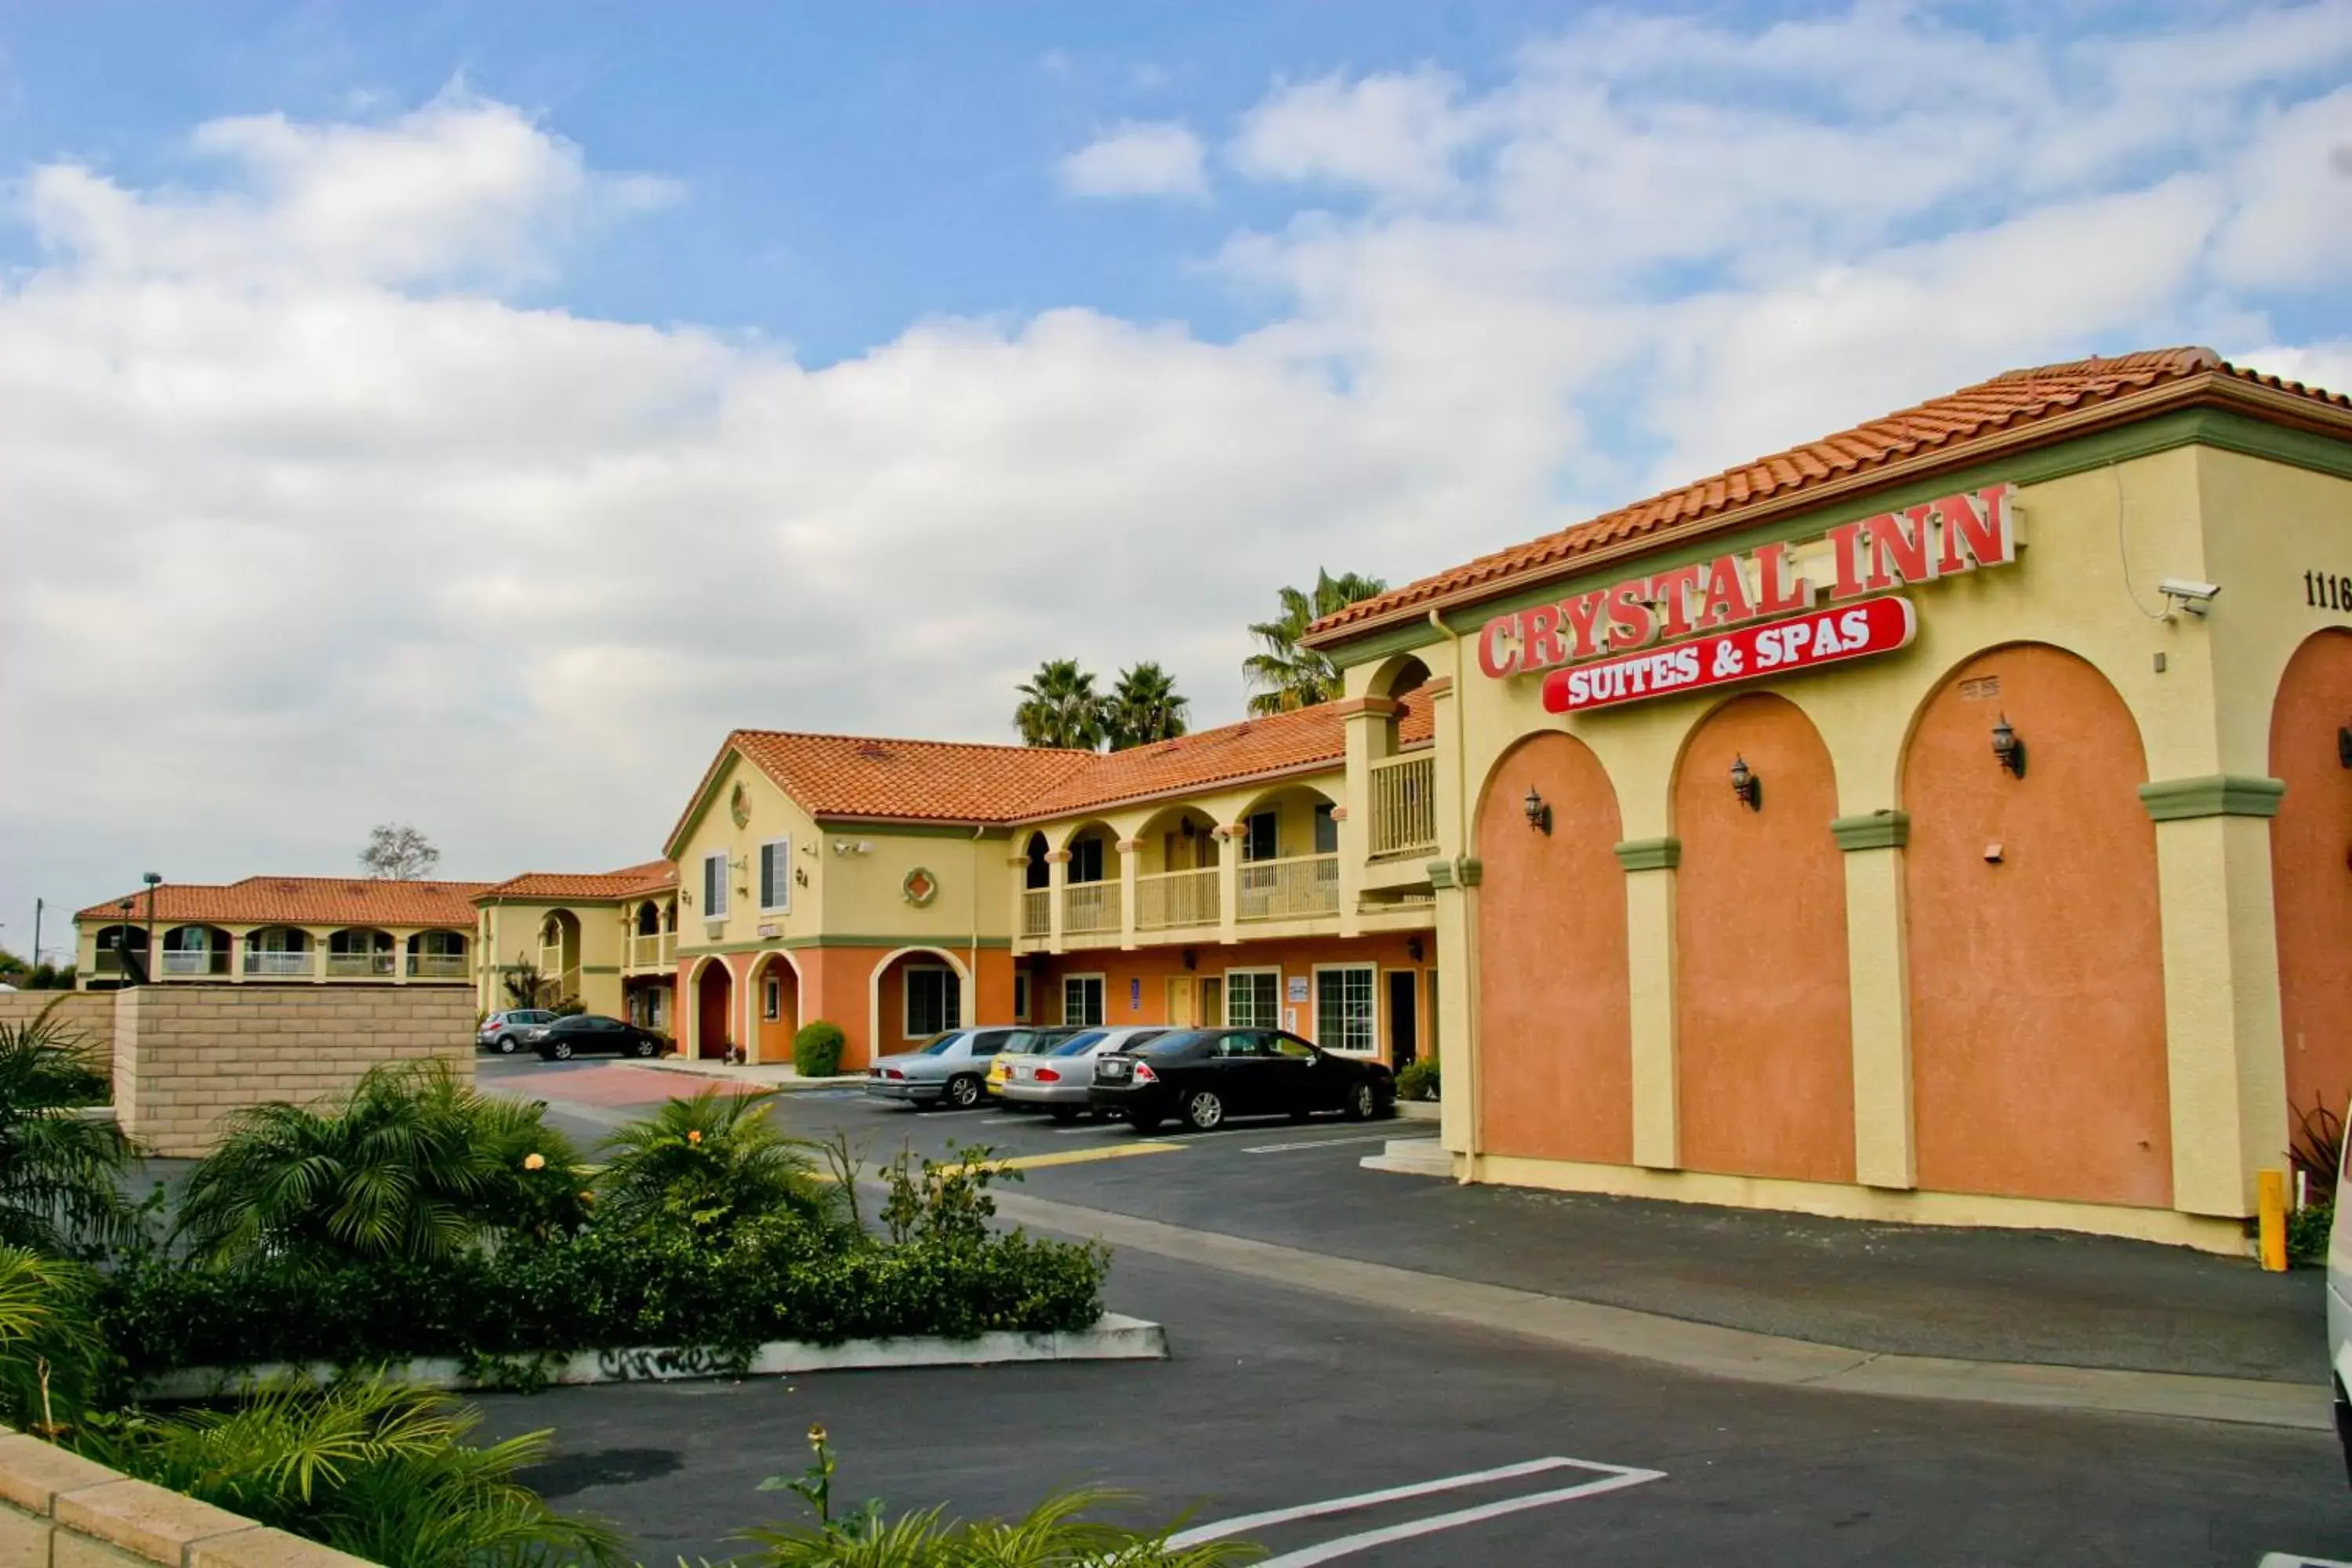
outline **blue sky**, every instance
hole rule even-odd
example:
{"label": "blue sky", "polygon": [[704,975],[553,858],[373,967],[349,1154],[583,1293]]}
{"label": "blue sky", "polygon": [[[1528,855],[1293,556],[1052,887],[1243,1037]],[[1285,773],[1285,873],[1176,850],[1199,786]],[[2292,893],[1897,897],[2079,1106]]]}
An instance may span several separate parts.
{"label": "blue sky", "polygon": [[414,820],[467,877],[644,860],[726,730],[740,725],[1009,740],[1013,686],[1045,657],[1167,665],[1207,725],[1239,715],[1246,625],[1320,565],[1403,580],[2017,365],[2187,342],[2340,388],[2352,366],[2352,4],[1570,7],[1469,4],[1092,5],[0,5],[0,711],[44,742],[0,753],[0,919],[16,936],[36,895],[69,906],[113,895],[151,865],[181,881],[343,869],[375,821]]}

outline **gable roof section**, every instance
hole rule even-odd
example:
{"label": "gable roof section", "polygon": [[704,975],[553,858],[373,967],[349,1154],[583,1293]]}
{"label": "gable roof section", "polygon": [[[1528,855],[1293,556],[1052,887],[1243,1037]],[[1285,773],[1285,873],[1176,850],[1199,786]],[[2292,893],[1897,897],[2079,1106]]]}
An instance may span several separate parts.
{"label": "gable roof section", "polygon": [[[198,921],[367,926],[436,926],[471,930],[475,921],[473,900],[491,885],[478,882],[419,881],[255,876],[228,885],[163,884],[156,889],[154,919],[158,926]],[[120,920],[121,898],[91,906],[77,913],[77,921]],[[131,896],[133,923],[145,924],[149,898],[144,889]]]}
{"label": "gable roof section", "polygon": [[2352,398],[2230,364],[2208,348],[2183,347],[2014,370],[1946,395],[1666,491],[1527,543],[1485,556],[1350,605],[1316,622],[1304,641],[1326,647],[1377,628],[1580,571],[1583,558],[1627,553],[1653,538],[1658,547],[1683,537],[1746,524],[1771,512],[1816,504],[1929,470],[1976,461],[1996,450],[2038,446],[2200,403],[2232,406],[2278,423],[2306,423],[2352,437]]}
{"label": "gable roof section", "polygon": [[600,902],[615,900],[675,886],[677,869],[672,862],[662,858],[609,873],[594,874],[529,872],[489,886],[477,895],[478,901],[500,900]]}

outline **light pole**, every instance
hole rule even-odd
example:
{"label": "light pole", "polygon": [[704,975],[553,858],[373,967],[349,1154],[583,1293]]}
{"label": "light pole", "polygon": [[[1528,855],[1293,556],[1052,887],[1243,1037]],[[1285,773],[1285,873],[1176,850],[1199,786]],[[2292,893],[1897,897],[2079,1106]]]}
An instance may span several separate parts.
{"label": "light pole", "polygon": [[155,924],[157,890],[163,879],[160,873],[150,871],[142,875],[147,892],[147,925],[145,947],[145,956],[152,980],[161,970],[161,958],[155,943]]}

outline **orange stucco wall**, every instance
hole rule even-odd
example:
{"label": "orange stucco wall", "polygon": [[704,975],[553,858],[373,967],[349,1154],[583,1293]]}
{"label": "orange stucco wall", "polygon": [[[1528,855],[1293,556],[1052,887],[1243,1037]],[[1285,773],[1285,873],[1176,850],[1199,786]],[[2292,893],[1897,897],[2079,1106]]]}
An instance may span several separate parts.
{"label": "orange stucco wall", "polygon": [[[1683,847],[1675,888],[1677,1104],[1681,1164],[1695,1170],[1823,1181],[1852,1181],[1854,1172],[1853,1075],[1843,866],[1829,825],[1838,811],[1832,758],[1811,721],[1784,698],[1758,693],[1728,701],[1694,731],[1678,767],[1672,795],[1673,823]],[[1728,779],[1735,757],[1743,757],[1762,785],[1762,810],[1749,810],[1735,795]]]}
{"label": "orange stucco wall", "polygon": [[[757,1060],[765,1064],[790,1063],[793,1040],[799,1026],[799,980],[793,963],[781,953],[765,955],[752,975],[749,1006],[757,1042]],[[771,977],[779,982],[781,990],[776,1019],[767,1018],[766,989]]]}
{"label": "orange stucco wall", "polygon": [[[1097,950],[1023,959],[1033,977],[1033,1020],[1044,1025],[1061,1022],[1061,980],[1064,975],[1101,973],[1106,977],[1104,1023],[1108,1026],[1168,1024],[1170,980],[1186,980],[1193,1001],[1196,1023],[1212,1021],[1198,1017],[1200,979],[1223,978],[1228,969],[1281,969],[1285,1007],[1297,1013],[1296,1033],[1310,1041],[1318,1037],[1313,975],[1317,964],[1370,963],[1381,969],[1375,993],[1381,1055],[1391,1057],[1392,1037],[1386,985],[1389,970],[1416,971],[1417,1014],[1422,1054],[1429,1052],[1426,975],[1419,973],[1433,966],[1434,942],[1430,933],[1421,934],[1422,958],[1412,957],[1406,933],[1383,933],[1370,936],[1200,945],[1192,949],[1195,968],[1185,968],[1183,948],[1172,946],[1126,952]],[[1286,1001],[1293,977],[1308,981],[1308,1001],[1294,1004]]]}
{"label": "orange stucco wall", "polygon": [[[2155,826],[2135,790],[2147,777],[2138,731],[2119,697],[2098,672],[2070,653],[2025,644],[1985,653],[1958,668],[1924,707],[1906,750],[1902,776],[1911,826],[1905,869],[1917,1174],[1923,1188],[2156,1206],[2171,1203],[2171,1154]],[[1990,731],[2004,714],[2028,747],[2026,777],[2009,777],[1990,752]]]}
{"label": "orange stucco wall", "polygon": [[[1485,877],[1477,895],[1483,1147],[1498,1154],[1623,1163],[1633,1158],[1631,1014],[1624,873],[1612,850],[1622,836],[1615,794],[1601,764],[1583,743],[1563,733],[1537,735],[1505,755],[1489,776],[1475,830]],[[1552,830],[1548,837],[1528,825],[1523,802],[1531,787],[1552,807]]]}
{"label": "orange stucco wall", "polygon": [[2336,751],[2338,729],[2352,722],[2352,633],[2328,629],[2311,637],[2298,648],[2284,672],[2273,708],[2269,741],[2270,773],[2288,786],[2270,831],[2290,1130],[2301,1113],[2321,1105],[2341,1116],[2352,1093],[2352,770],[2342,766]]}

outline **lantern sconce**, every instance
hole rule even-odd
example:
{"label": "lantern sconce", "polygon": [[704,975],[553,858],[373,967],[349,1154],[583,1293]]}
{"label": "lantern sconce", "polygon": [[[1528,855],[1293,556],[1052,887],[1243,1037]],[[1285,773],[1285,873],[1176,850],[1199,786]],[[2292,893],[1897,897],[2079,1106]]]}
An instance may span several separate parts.
{"label": "lantern sconce", "polygon": [[1731,785],[1735,795],[1748,810],[1761,812],[1761,779],[1746,763],[1743,755],[1737,755],[1729,772]]}
{"label": "lantern sconce", "polygon": [[1409,958],[1413,962],[1418,963],[1423,959],[1424,952],[1423,942],[1420,935],[1408,936],[1406,949]]}
{"label": "lantern sconce", "polygon": [[2347,769],[2352,769],[2352,726],[2339,728],[2337,738],[2337,753],[2340,765]]}
{"label": "lantern sconce", "polygon": [[2027,752],[2025,743],[2003,714],[1998,720],[1991,732],[1991,748],[1998,763],[2003,771],[2019,779],[2025,777],[2027,763]]}
{"label": "lantern sconce", "polygon": [[1523,800],[1523,814],[1529,826],[1548,836],[1552,832],[1552,809],[1531,784]]}

